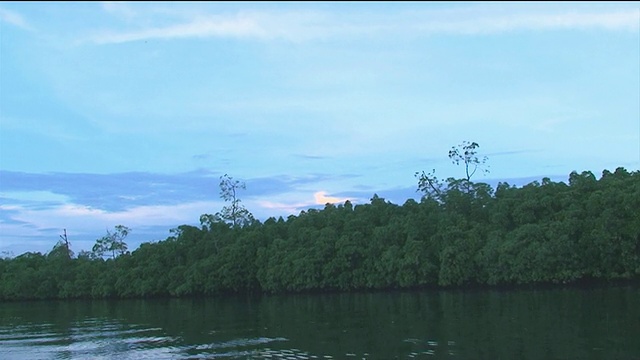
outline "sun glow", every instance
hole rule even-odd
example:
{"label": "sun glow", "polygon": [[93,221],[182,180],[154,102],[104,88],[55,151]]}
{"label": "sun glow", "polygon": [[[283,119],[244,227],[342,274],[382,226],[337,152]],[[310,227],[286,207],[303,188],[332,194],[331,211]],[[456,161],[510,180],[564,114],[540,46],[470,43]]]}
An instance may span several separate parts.
{"label": "sun glow", "polygon": [[346,198],[340,198],[331,196],[327,196],[327,193],[324,191],[320,191],[315,193],[314,192],[315,203],[319,205],[321,205],[329,203],[342,203],[350,199]]}

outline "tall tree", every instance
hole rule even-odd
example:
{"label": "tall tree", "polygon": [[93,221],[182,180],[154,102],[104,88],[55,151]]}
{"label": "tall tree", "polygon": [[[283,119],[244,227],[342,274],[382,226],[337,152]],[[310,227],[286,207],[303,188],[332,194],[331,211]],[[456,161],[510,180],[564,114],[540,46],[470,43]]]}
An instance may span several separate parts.
{"label": "tall tree", "polygon": [[216,215],[224,221],[230,224],[235,228],[247,225],[253,221],[253,215],[242,205],[238,195],[239,190],[246,190],[246,183],[235,180],[230,176],[225,174],[220,177],[220,196],[225,202],[229,202],[231,205],[224,206],[221,211]]}
{"label": "tall tree", "polygon": [[479,170],[485,173],[490,172],[485,166],[486,162],[488,159],[486,156],[478,157],[476,148],[479,148],[478,143],[474,142],[463,141],[460,145],[452,147],[448,155],[452,162],[457,165],[464,164],[465,170],[466,180],[470,181],[471,177]]}
{"label": "tall tree", "polygon": [[93,253],[98,257],[103,257],[106,252],[111,252],[112,258],[114,258],[123,254],[127,251],[128,247],[124,240],[127,237],[131,230],[127,227],[122,225],[117,225],[113,232],[107,230],[107,234],[101,238],[97,240],[92,249]]}
{"label": "tall tree", "polygon": [[[479,157],[477,151],[479,144],[475,142],[462,141],[462,144],[452,147],[448,154],[449,159],[456,165],[464,164],[465,178],[460,180],[453,178],[446,179],[450,187],[460,187],[465,188],[467,193],[471,191],[470,181],[472,176],[479,170],[484,173],[489,173],[486,163],[488,159],[487,156]],[[435,174],[435,168],[431,172],[425,173],[424,171],[414,173],[418,180],[418,190],[424,193],[426,197],[434,199],[442,202],[445,191],[442,181],[437,178]]]}

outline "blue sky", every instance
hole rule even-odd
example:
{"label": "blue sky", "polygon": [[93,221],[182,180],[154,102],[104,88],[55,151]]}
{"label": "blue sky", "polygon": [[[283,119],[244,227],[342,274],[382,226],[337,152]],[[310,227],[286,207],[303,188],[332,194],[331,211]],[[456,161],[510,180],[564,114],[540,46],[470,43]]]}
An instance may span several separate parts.
{"label": "blue sky", "polygon": [[131,228],[129,246],[166,239],[170,229],[182,224],[197,225],[200,214],[218,212],[225,204],[218,198],[218,177],[226,173],[246,183],[248,189],[240,194],[243,204],[259,219],[293,214],[329,202],[367,203],[374,193],[400,205],[408,198],[417,198],[415,172],[434,169],[439,177],[463,177],[463,169],[450,163],[447,150],[465,140],[480,143],[479,154],[489,157],[490,173],[475,179],[494,184],[501,180],[520,185],[547,176],[563,182],[571,171],[592,171],[597,175],[620,166],[633,170],[640,169],[640,3],[412,3],[225,3],[1,2],[0,7],[0,252],[17,255],[27,251],[48,252],[66,227],[74,250],[90,249],[95,240],[120,223]]}

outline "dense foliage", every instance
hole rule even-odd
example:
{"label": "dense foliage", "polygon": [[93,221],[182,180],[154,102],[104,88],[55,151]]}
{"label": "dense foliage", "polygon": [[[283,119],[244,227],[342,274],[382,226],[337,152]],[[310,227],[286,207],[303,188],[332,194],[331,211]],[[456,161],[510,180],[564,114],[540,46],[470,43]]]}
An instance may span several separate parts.
{"label": "dense foliage", "polygon": [[438,198],[425,196],[420,202],[408,200],[401,207],[374,195],[369,204],[353,205],[348,201],[338,206],[327,204],[323,210],[311,209],[285,219],[271,218],[262,223],[254,219],[238,227],[215,216],[204,217],[202,228],[182,225],[163,241],[143,244],[133,252],[106,259],[82,253],[74,259],[64,247],[58,245],[48,254],[28,253],[12,258],[0,259],[0,299],[190,296],[252,292],[340,291],[438,286],[539,284],[597,280],[640,279],[640,173],[619,168],[613,173],[605,170],[599,180],[590,172],[572,173],[567,184],[546,179],[518,188],[501,182],[495,190],[483,183],[451,179]]}

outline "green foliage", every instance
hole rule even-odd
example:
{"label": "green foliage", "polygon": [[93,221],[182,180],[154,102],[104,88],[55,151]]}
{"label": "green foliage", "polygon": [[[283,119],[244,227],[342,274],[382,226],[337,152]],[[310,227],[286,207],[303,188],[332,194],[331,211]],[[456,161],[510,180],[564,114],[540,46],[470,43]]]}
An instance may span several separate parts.
{"label": "green foliage", "polygon": [[128,247],[124,240],[131,231],[128,227],[118,224],[113,232],[107,230],[107,234],[101,238],[96,240],[96,242],[92,249],[92,251],[95,257],[102,257],[106,254],[110,254],[113,259],[126,253]]}
{"label": "green foliage", "polygon": [[438,199],[425,196],[418,202],[409,199],[400,207],[376,195],[366,204],[327,204],[322,210],[310,209],[297,215],[237,226],[217,215],[203,215],[200,227],[183,225],[171,230],[171,236],[162,241],[145,243],[129,254],[121,245],[130,229],[120,225],[97,242],[103,252],[80,252],[76,258],[70,257],[61,241],[48,254],[33,253],[0,258],[0,300],[59,298],[160,297],[206,296],[226,293],[340,291],[423,287],[428,286],[504,285],[569,282],[595,280],[640,279],[640,189],[640,172],[629,172],[619,167],[615,172],[604,171],[600,180],[588,172],[570,174],[569,184],[544,179],[518,188],[502,182],[495,190],[486,184],[449,178]]}

